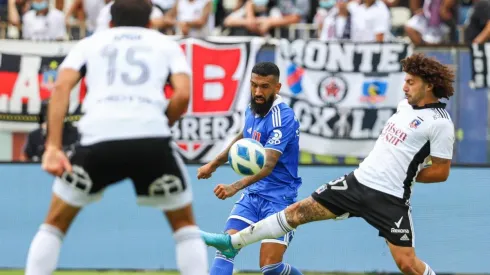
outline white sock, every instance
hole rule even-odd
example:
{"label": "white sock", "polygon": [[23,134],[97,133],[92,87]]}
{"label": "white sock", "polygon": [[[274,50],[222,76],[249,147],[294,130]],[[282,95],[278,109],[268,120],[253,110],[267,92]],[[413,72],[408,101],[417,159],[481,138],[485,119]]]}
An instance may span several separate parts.
{"label": "white sock", "polygon": [[57,266],[60,251],[64,234],[57,228],[51,225],[46,224],[42,224],[31,243],[28,254],[25,275],[51,275],[55,270]]}
{"label": "white sock", "polygon": [[293,230],[293,228],[287,223],[284,210],[283,210],[260,221],[232,235],[231,236],[231,242],[234,248],[238,249],[264,239],[274,239],[280,237]]}
{"label": "white sock", "polygon": [[182,275],[208,275],[208,266],[207,249],[205,244],[201,237],[199,229],[197,226],[186,226],[176,231],[173,236],[176,241],[176,253],[177,265]]}
{"label": "white sock", "polygon": [[425,266],[425,270],[423,274],[424,275],[436,275],[436,274],[427,263],[424,262]]}

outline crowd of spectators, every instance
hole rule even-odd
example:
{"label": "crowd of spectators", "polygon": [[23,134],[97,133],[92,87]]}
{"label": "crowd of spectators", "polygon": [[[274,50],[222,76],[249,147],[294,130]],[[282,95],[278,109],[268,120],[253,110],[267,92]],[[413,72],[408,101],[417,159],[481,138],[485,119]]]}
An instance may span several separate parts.
{"label": "crowd of spectators", "polygon": [[[490,40],[490,0],[152,0],[154,7],[152,15],[152,26],[165,33],[195,37],[214,35],[291,37],[291,32],[295,38],[317,38],[325,41],[344,40],[364,42],[385,41],[396,39],[405,39],[417,45],[424,45],[466,43],[482,43]],[[36,40],[63,40],[78,39],[108,27],[110,19],[110,7],[114,0],[0,0],[0,35],[9,38]]]}

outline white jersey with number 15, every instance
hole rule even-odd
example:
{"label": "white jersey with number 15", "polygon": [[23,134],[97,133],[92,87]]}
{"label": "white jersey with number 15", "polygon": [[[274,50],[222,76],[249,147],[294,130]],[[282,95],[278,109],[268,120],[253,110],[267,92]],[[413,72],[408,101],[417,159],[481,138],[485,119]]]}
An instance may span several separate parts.
{"label": "white jersey with number 15", "polygon": [[172,136],[170,130],[165,112],[168,102],[163,92],[163,88],[170,74],[185,73],[190,75],[191,71],[184,54],[178,43],[170,38],[156,31],[144,28],[134,27],[117,27],[95,33],[76,44],[60,66],[60,70],[68,68],[81,71],[85,65],[86,71],[86,83],[88,92],[83,104],[83,110],[84,114],[78,126],[82,137],[81,144],[86,145],[97,143],[103,141],[135,138],[166,137]]}

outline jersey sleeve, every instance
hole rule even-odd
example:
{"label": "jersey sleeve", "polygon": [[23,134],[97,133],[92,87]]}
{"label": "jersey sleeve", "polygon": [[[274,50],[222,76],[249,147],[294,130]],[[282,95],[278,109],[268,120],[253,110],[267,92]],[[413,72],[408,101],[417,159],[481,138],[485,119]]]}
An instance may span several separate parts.
{"label": "jersey sleeve", "polygon": [[168,52],[170,71],[173,74],[180,73],[184,73],[190,75],[191,75],[191,69],[187,61],[183,51],[182,49],[177,42],[173,41],[171,41],[170,46],[167,50],[168,50]]}
{"label": "jersey sleeve", "polygon": [[71,50],[65,58],[59,68],[62,69],[75,69],[73,70],[81,71],[83,66],[85,66],[87,61],[86,52],[87,49],[86,42],[90,38],[85,38],[77,43]]}
{"label": "jersey sleeve", "polygon": [[453,153],[453,147],[455,139],[454,129],[454,125],[450,120],[444,119],[437,119],[430,129],[429,137],[430,141],[430,156],[434,157],[446,159],[452,159]]}
{"label": "jersey sleeve", "polygon": [[283,153],[288,143],[296,137],[297,133],[295,125],[296,124],[295,119],[294,113],[291,109],[289,112],[283,112],[279,109],[276,110],[278,111],[272,110],[271,125],[268,132],[268,136],[265,148],[270,149],[276,150]]}

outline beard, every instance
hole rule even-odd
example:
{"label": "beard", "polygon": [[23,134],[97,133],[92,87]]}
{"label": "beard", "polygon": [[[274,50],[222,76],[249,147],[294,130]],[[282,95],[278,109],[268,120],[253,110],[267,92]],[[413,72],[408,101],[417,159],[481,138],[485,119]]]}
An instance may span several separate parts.
{"label": "beard", "polygon": [[[264,116],[268,113],[272,106],[274,101],[275,97],[276,96],[272,95],[267,99],[263,97],[257,97],[251,96],[251,108],[254,113],[259,115],[260,116]],[[258,98],[260,98],[264,100],[264,103],[258,103],[254,100]]]}

